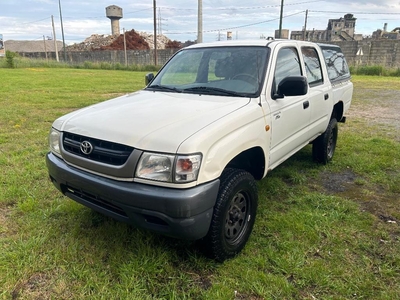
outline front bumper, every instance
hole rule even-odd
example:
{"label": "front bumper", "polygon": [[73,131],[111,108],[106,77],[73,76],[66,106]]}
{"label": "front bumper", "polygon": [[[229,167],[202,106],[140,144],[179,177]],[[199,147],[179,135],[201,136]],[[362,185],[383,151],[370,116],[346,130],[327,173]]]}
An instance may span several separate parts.
{"label": "front bumper", "polygon": [[220,183],[219,179],[189,189],[176,189],[154,186],[131,182],[121,182],[96,175],[80,170],[69,165],[51,153],[47,153],[46,162],[51,181],[63,194],[76,201],[101,213],[121,221],[126,222],[138,227],[150,230],[166,235],[182,239],[195,240],[204,237],[208,231]]}

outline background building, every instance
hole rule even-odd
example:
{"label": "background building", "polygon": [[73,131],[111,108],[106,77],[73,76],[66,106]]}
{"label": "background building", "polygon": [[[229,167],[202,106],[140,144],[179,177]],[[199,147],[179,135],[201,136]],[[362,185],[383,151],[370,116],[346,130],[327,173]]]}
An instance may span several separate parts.
{"label": "background building", "polygon": [[313,30],[291,31],[291,39],[299,40],[318,41],[328,42],[333,41],[347,41],[362,40],[362,34],[355,34],[356,18],[354,18],[353,14],[347,14],[342,17],[338,19],[329,19],[327,29],[323,30],[319,30],[311,29]]}
{"label": "background building", "polygon": [[387,23],[385,23],[384,26],[383,30],[379,29],[378,30],[373,32],[372,37],[372,39],[383,39],[396,40],[400,40],[400,27],[397,27],[395,28],[390,32],[387,31]]}

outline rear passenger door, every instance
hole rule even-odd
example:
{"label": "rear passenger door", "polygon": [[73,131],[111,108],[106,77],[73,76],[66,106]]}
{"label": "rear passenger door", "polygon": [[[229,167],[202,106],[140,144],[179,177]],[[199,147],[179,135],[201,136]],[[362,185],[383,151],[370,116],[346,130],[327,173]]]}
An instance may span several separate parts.
{"label": "rear passenger door", "polygon": [[296,76],[303,75],[298,48],[294,46],[292,47],[285,46],[278,49],[271,61],[275,63],[273,70],[273,83],[271,89],[271,96],[268,101],[271,113],[271,139],[270,162],[270,167],[273,168],[306,144],[308,141],[308,127],[310,119],[310,113],[309,104],[307,100],[307,95],[303,96],[287,96],[283,98],[273,100],[272,95],[277,92],[278,84],[285,78],[289,76]]}
{"label": "rear passenger door", "polygon": [[310,111],[310,125],[308,133],[309,139],[313,139],[320,134],[324,132],[329,122],[330,116],[332,109],[332,92],[330,86],[329,78],[324,78],[324,73],[322,68],[324,63],[322,53],[312,46],[306,46],[301,48],[302,55],[304,63],[306,77],[309,85],[308,96]]}

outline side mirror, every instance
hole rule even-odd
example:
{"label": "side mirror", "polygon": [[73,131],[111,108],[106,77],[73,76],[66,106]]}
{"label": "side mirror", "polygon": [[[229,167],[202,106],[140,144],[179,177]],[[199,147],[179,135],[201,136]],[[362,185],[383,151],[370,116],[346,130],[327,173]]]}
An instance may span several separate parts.
{"label": "side mirror", "polygon": [[272,98],[275,100],[280,98],[284,98],[286,96],[299,96],[307,94],[308,90],[308,85],[307,78],[304,76],[288,76],[281,81],[278,86],[278,90],[276,94],[274,94]]}
{"label": "side mirror", "polygon": [[155,77],[153,73],[147,73],[145,76],[145,82],[146,86],[151,83],[154,78]]}

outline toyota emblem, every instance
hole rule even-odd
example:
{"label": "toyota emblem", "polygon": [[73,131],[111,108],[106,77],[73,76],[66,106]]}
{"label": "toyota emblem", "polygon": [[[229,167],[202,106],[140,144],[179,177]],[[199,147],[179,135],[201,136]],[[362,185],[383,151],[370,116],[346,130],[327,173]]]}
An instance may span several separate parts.
{"label": "toyota emblem", "polygon": [[80,149],[83,154],[88,155],[92,153],[93,149],[93,148],[92,144],[88,141],[83,141],[80,145]]}

